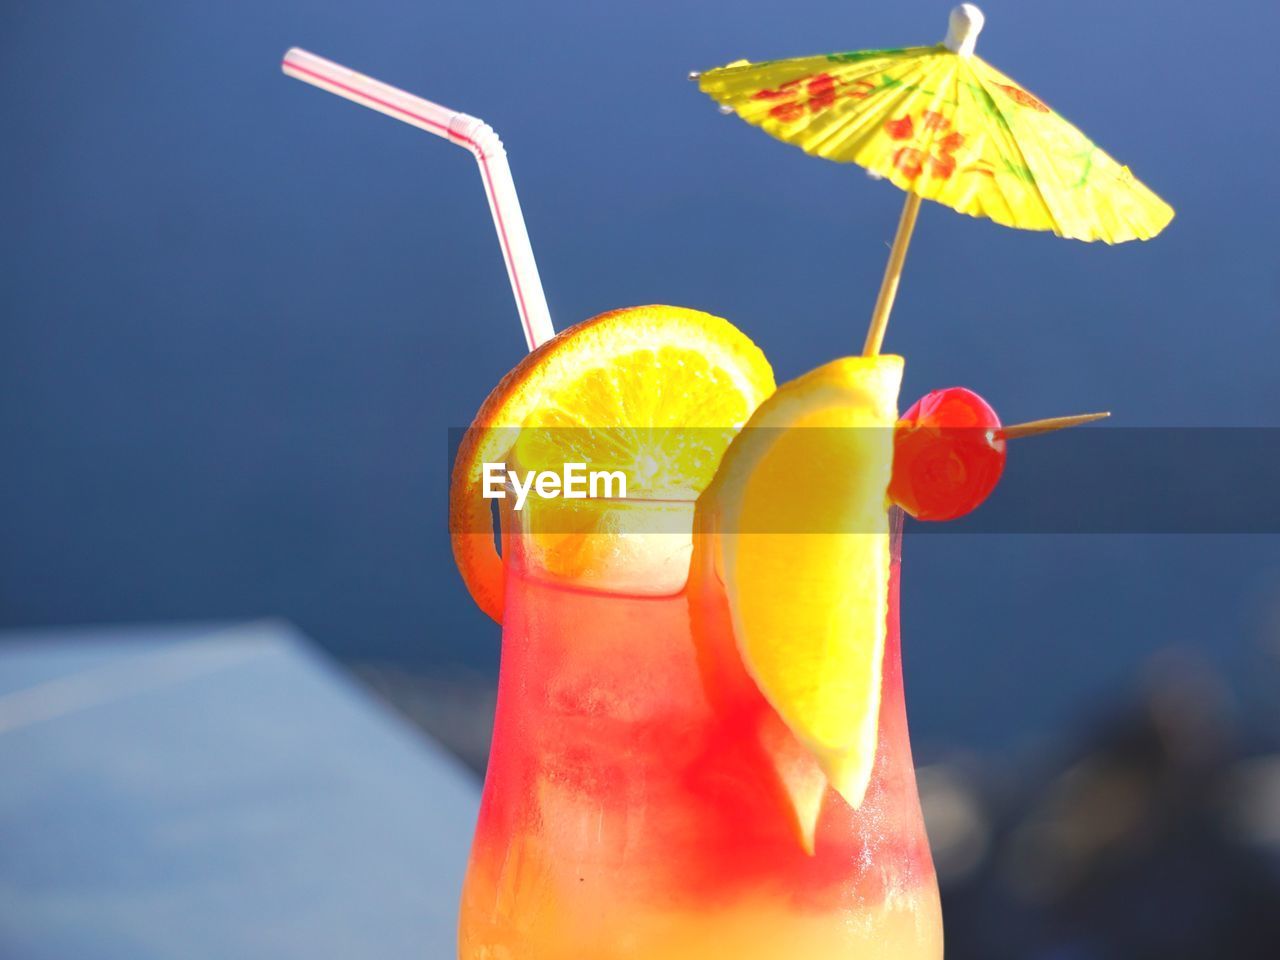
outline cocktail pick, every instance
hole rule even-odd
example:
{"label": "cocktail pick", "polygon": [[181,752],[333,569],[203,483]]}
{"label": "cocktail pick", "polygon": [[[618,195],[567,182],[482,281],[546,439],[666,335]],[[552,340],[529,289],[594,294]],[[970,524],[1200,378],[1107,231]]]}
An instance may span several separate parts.
{"label": "cocktail pick", "polygon": [[1039,435],[1104,419],[1110,417],[1110,412],[1096,412],[1083,414],[1041,419],[1007,426],[997,431],[1004,439],[1008,440]]}

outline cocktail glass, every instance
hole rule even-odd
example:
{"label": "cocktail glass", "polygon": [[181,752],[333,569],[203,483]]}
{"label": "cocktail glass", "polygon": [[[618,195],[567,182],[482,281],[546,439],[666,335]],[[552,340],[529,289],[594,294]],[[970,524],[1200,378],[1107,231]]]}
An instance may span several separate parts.
{"label": "cocktail glass", "polygon": [[497,714],[481,808],[461,904],[460,960],[790,960],[941,959],[942,931],[937,887],[919,805],[906,723],[899,643],[898,592],[900,521],[894,527],[877,755],[870,787],[856,811],[828,788],[810,852],[799,839],[793,814],[765,750],[770,736],[786,734],[734,654],[722,590],[713,567],[695,547],[692,502],[609,501],[598,509],[629,511],[627,529],[653,530],[601,552],[589,578],[563,575],[537,531],[538,502],[517,513],[506,499],[501,514],[505,601]]}

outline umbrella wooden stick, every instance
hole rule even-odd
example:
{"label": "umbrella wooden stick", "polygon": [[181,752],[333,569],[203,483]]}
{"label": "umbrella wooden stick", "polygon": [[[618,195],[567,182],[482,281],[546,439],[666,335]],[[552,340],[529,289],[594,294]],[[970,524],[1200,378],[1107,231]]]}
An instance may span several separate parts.
{"label": "umbrella wooden stick", "polygon": [[863,355],[870,357],[879,354],[901,277],[904,263],[921,204],[921,197],[912,191],[907,191],[905,200],[863,348]]}
{"label": "umbrella wooden stick", "polygon": [[1042,419],[1008,426],[1001,429],[998,433],[1006,440],[1038,435],[1080,425],[1109,417],[1109,411]]}
{"label": "umbrella wooden stick", "polygon": [[[864,345],[863,356],[875,356],[879,354],[901,277],[903,265],[921,203],[921,197],[908,190]],[[963,58],[972,56],[978,35],[984,24],[984,15],[975,5],[964,3],[951,10],[948,33],[942,44]]]}

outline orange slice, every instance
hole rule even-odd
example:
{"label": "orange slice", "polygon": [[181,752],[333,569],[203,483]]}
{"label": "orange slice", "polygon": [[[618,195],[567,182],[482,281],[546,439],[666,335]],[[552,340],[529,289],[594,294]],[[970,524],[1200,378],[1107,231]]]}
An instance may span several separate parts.
{"label": "orange slice", "polygon": [[[903,362],[898,356],[838,359],[778,389],[756,412],[725,453],[720,469],[697,507],[713,514],[716,557],[727,596],[735,640],[747,672],[796,739],[810,751],[831,785],[854,808],[862,803],[875,758],[890,569],[887,487],[891,478],[894,428]],[[783,750],[771,748],[765,741],[810,847],[823,785]]]}
{"label": "orange slice", "polygon": [[[728,321],[695,310],[666,306],[645,306],[612,311],[571,327],[523,359],[488,396],[464,437],[455,462],[450,494],[450,529],[456,563],[474,600],[490,617],[502,621],[504,569],[494,546],[491,502],[483,497],[484,464],[518,460],[520,469],[560,469],[567,462],[584,462],[590,470],[620,469],[628,476],[627,497],[693,498],[709,483],[732,436],[774,388],[773,372],[761,351]],[[586,562],[582,546],[595,528],[590,501],[556,501],[563,532],[547,535],[546,555],[562,572],[571,575]]]}

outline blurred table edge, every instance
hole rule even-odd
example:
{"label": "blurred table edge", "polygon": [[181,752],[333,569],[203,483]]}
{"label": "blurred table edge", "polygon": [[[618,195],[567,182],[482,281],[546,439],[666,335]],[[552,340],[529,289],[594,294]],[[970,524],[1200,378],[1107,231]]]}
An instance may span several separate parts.
{"label": "blurred table edge", "polygon": [[0,631],[0,908],[0,955],[14,960],[184,958],[446,957],[453,953],[456,902],[478,803],[478,783],[453,756],[372,697],[286,620],[150,624]]}

